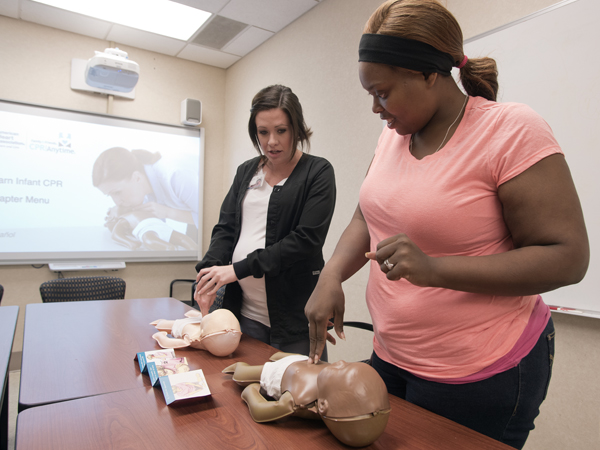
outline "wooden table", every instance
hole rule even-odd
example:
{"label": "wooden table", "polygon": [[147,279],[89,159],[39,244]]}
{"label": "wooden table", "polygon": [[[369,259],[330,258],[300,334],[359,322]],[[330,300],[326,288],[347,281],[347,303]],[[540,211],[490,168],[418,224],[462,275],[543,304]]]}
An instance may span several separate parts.
{"label": "wooden table", "polygon": [[[58,402],[24,410],[18,415],[16,449],[78,449],[164,448],[249,449],[270,449],[305,448],[316,449],[347,448],[334,437],[322,422],[295,418],[288,418],[265,424],[254,423],[240,395],[242,388],[231,380],[231,376],[220,372],[233,362],[242,361],[252,364],[262,364],[276,351],[272,347],[243,335],[238,349],[228,357],[216,357],[205,351],[190,349],[176,349],[176,356],[186,356],[191,369],[203,369],[212,396],[184,406],[167,407],[160,389],[150,387],[147,375],[141,375],[133,358],[136,352],[159,348],[150,337],[154,331],[148,322],[160,318],[179,318],[189,308],[173,298],[67,303],[62,309],[44,311],[29,306],[53,306],[57,304],[29,305],[25,332],[31,340],[35,333],[30,325],[44,317],[49,323],[66,322],[61,316],[69,310],[72,318],[78,316],[77,310],[95,310],[96,321],[119,331],[118,338],[105,337],[117,348],[95,342],[101,337],[102,326],[89,319],[89,333],[84,340],[72,345],[84,356],[94,349],[96,357],[107,364],[86,360],[81,362],[75,350],[66,345],[61,363],[48,358],[43,362],[53,368],[47,376],[41,368],[36,379],[48,378],[42,383],[49,392],[27,386],[34,378],[21,379],[21,393],[29,392],[25,405]],[[413,449],[508,450],[507,446],[391,395],[392,412],[386,430],[370,449]],[[56,337],[51,336],[42,347],[61,349],[57,341],[65,338],[60,332]],[[64,380],[61,372],[68,372],[72,365],[79,368]],[[117,354],[112,362],[101,356],[102,352]],[[69,394],[68,383],[75,383],[77,391]],[[32,358],[24,344],[23,360]],[[77,382],[77,375],[84,379]],[[165,314],[156,315],[162,309]]]}
{"label": "wooden table", "polygon": [[9,417],[8,412],[9,399],[8,384],[8,371],[19,308],[18,306],[4,306],[0,308],[0,376],[2,377],[0,399],[0,450],[6,450],[8,445],[8,421]]}
{"label": "wooden table", "polygon": [[174,298],[150,298],[127,300],[110,300],[30,304],[26,306],[25,315],[19,403],[19,412],[30,407],[72,399],[130,389],[150,384],[147,377],[142,377],[138,367],[132,362],[136,352],[156,349],[157,345],[151,336],[156,330],[148,324],[157,319],[169,319],[184,318],[184,313],[190,308]]}

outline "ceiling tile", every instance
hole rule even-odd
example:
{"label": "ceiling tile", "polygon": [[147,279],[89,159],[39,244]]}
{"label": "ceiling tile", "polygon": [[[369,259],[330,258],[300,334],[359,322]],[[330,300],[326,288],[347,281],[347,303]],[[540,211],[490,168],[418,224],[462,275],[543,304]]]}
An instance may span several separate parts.
{"label": "ceiling tile", "polygon": [[231,0],[218,14],[222,16],[274,32],[279,31],[309,10],[320,3],[316,0]]}
{"label": "ceiling tile", "polygon": [[[0,0],[0,14],[79,34],[134,47],[148,50],[222,68],[227,68],[267,40],[274,34],[318,4],[322,0],[172,0],[178,3],[197,8],[243,24],[249,25],[237,35],[231,31],[229,40],[224,38],[217,43],[203,45],[187,44],[183,41],[128,27],[111,23],[98,19],[52,7],[28,0]],[[194,38],[199,38],[210,21],[202,26]],[[221,50],[211,49],[210,45],[226,45]]]}
{"label": "ceiling tile", "polygon": [[181,58],[226,69],[227,68],[240,59],[240,57],[219,51],[190,44],[185,47],[177,56]]}
{"label": "ceiling tile", "polygon": [[199,9],[207,12],[216,13],[220,11],[230,0],[172,0],[172,1]]}
{"label": "ceiling tile", "polygon": [[19,18],[19,10],[18,6],[19,4],[19,0],[0,0],[0,15],[2,15],[14,18]]}
{"label": "ceiling tile", "polygon": [[106,39],[114,42],[118,44],[123,44],[168,55],[174,56],[182,50],[186,44],[186,42],[179,40],[132,28],[121,25],[115,24],[110,31]]}
{"label": "ceiling tile", "polygon": [[195,36],[191,42],[207,47],[218,49],[222,48],[236,37],[241,32],[249,26],[244,23],[227,18],[215,14],[208,24]]}
{"label": "ceiling tile", "polygon": [[240,56],[244,56],[270,38],[274,33],[255,27],[250,27],[238,35],[234,40],[221,49],[225,52]]}
{"label": "ceiling tile", "polygon": [[67,31],[100,39],[105,39],[111,27],[110,23],[97,19],[34,2],[23,0],[21,3],[21,11],[20,18],[24,20]]}

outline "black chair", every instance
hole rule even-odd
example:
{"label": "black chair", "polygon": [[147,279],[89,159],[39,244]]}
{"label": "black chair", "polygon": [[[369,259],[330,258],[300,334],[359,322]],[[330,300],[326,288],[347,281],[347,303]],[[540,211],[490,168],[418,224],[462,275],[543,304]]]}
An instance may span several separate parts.
{"label": "black chair", "polygon": [[344,326],[348,326],[365,330],[369,331],[373,331],[373,325],[369,323],[352,321],[344,321],[343,324]]}
{"label": "black chair", "polygon": [[117,277],[101,276],[89,276],[87,277],[79,277],[63,278],[47,281],[40,285],[40,292],[43,302],[58,302],[75,301],[96,300],[125,299],[126,282],[122,279]]}
{"label": "black chair", "polygon": [[179,300],[188,305],[194,307],[194,298],[195,286],[196,280],[194,279],[173,279],[170,284],[169,297],[173,297],[173,293],[174,285],[177,283],[183,282],[192,283],[191,298],[192,299],[188,302],[187,300]]}
{"label": "black chair", "polygon": [[[356,321],[344,321],[343,324],[344,327],[351,327],[360,329],[373,332],[373,325],[369,323]],[[359,361],[370,365],[371,365],[371,357],[369,357],[369,359]]]}
{"label": "black chair", "polygon": [[[197,281],[194,279],[175,279],[171,281],[170,286],[169,297],[173,297],[173,289],[175,284],[181,282],[185,282],[194,283]],[[192,294],[192,298],[193,300],[193,296]]]}
{"label": "black chair", "polygon": [[2,285],[0,285],[0,304],[3,296],[4,289]]}

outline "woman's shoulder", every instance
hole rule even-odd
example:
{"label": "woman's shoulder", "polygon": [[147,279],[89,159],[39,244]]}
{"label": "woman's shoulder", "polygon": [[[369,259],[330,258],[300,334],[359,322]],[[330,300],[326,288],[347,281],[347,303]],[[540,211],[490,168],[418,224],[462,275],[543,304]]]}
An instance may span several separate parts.
{"label": "woman's shoulder", "polygon": [[257,156],[255,157],[245,161],[239,165],[237,169],[238,173],[245,173],[252,170],[255,171],[258,167],[260,160],[261,156]]}
{"label": "woman's shoulder", "polygon": [[469,106],[474,115],[490,120],[506,122],[510,122],[523,125],[532,122],[543,121],[543,118],[532,108],[526,104],[514,102],[498,102],[487,100],[481,97],[474,97]]}
{"label": "woman's shoulder", "polygon": [[513,102],[495,102],[486,100],[480,97],[474,97],[469,104],[468,118],[463,131],[471,136],[475,136],[479,139],[497,142],[503,142],[509,140],[518,140],[529,139],[547,141],[549,145],[555,145],[552,129],[542,116],[529,106],[525,104]]}
{"label": "woman's shoulder", "polygon": [[331,163],[327,159],[323,157],[318,156],[306,153],[304,153],[300,161],[305,161],[303,162],[311,167],[316,168],[332,167]]}

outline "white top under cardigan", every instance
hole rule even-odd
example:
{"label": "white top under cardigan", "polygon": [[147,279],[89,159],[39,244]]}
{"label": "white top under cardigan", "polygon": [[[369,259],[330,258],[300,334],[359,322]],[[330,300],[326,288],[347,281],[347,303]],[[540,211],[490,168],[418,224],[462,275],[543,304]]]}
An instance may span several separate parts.
{"label": "white top under cardigan", "polygon": [[[274,188],[265,181],[265,174],[261,168],[251,180],[242,204],[242,222],[239,240],[233,252],[232,264],[245,259],[247,255],[257,249],[265,249],[268,204]],[[265,276],[260,278],[248,277],[238,281],[243,293],[243,300],[241,310],[241,315],[270,327],[270,323],[266,298]],[[279,186],[283,185],[287,178],[278,183]]]}

